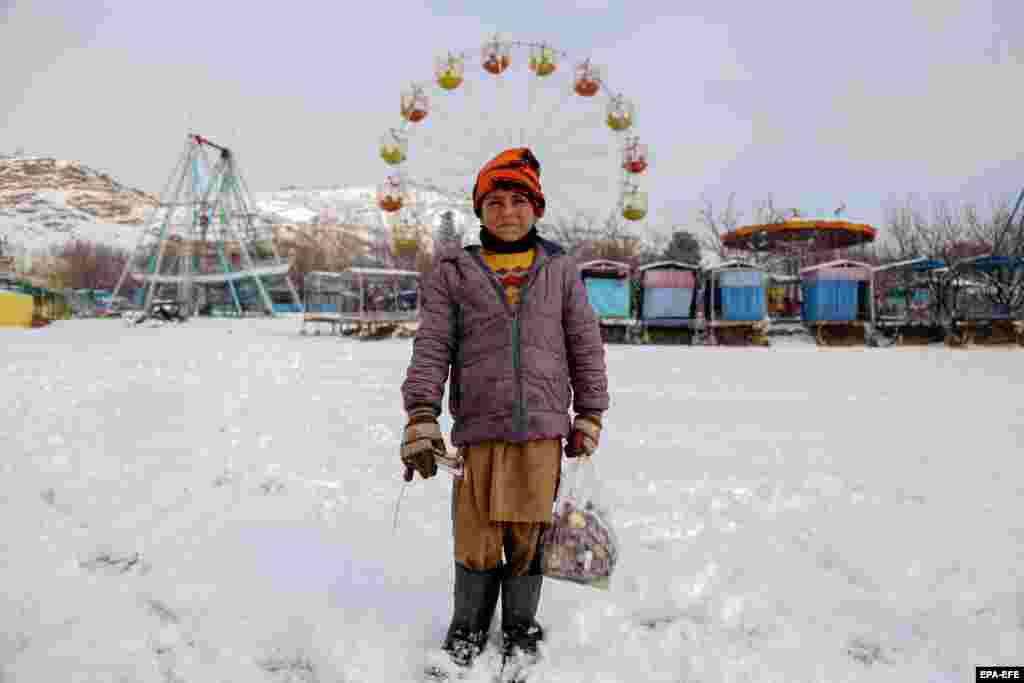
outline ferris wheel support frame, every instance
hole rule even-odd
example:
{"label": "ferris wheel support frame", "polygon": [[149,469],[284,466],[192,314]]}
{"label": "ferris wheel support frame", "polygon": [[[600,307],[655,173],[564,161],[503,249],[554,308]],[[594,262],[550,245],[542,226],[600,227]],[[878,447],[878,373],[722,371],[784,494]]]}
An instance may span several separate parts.
{"label": "ferris wheel support frame", "polygon": [[[161,193],[158,197],[161,200],[168,196],[169,189],[174,183],[176,177],[183,175],[182,170],[188,159],[188,149],[186,148],[168,179]],[[112,296],[116,296],[123,285],[131,266],[131,259],[128,258],[117,282]],[[139,234],[139,237],[131,254],[137,253],[145,241],[147,234],[147,229],[142,229]]]}
{"label": "ferris wheel support frame", "polygon": [[[171,222],[175,209],[173,208],[168,211],[160,232],[158,252],[153,271],[155,274],[159,273],[165,253],[167,241],[166,238],[166,231]],[[146,294],[144,299],[143,310],[148,312],[152,304],[152,300],[156,290],[156,284],[151,282],[146,284]],[[187,147],[186,152],[186,161],[185,168],[179,179],[174,196],[180,196],[181,190],[188,172],[187,165],[191,157],[190,151]],[[131,263],[131,258],[125,266],[129,267]]]}
{"label": "ferris wheel support frame", "polygon": [[[228,148],[214,143],[205,137],[190,133],[187,137],[185,150],[164,190],[157,215],[149,228],[143,230],[133,253],[126,263],[114,292],[116,296],[147,239],[155,237],[158,241],[155,257],[151,257],[151,264],[145,268],[150,273],[141,276],[145,284],[144,310],[149,310],[160,284],[172,283],[178,285],[185,301],[192,301],[192,284],[221,282],[229,286],[236,312],[241,315],[242,307],[234,284],[251,276],[268,315],[274,315],[273,303],[260,275],[284,275],[289,293],[301,312],[304,307],[288,274],[288,263],[282,263],[273,240],[273,228],[266,239],[274,266],[257,266],[247,245],[260,239],[253,222],[253,216],[247,199],[248,187],[237,167],[237,155]],[[209,220],[200,223],[201,242],[206,244],[213,216],[220,212],[222,225],[215,235],[216,254],[222,274],[193,274],[192,267],[193,251],[177,264],[182,270],[172,275],[161,275],[170,239],[167,234],[179,210],[192,214],[185,217],[186,223],[192,226],[202,216]],[[190,175],[189,164],[201,159],[211,172],[200,199],[195,185],[185,189],[186,178]],[[238,257],[244,262],[244,270],[235,275],[230,269],[221,245],[229,237],[239,241]],[[220,158],[214,167],[210,165],[204,146],[220,151]],[[244,222],[241,226],[231,224],[239,218]],[[174,196],[166,195],[173,184]],[[231,210],[233,202],[239,211]],[[183,195],[187,201],[177,201]],[[176,185],[173,176],[178,176]]]}

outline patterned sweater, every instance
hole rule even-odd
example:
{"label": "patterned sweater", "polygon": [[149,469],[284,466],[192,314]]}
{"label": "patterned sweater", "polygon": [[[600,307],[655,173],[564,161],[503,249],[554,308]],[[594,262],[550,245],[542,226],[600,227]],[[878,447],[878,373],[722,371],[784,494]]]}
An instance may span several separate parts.
{"label": "patterned sweater", "polygon": [[485,262],[497,276],[504,286],[506,290],[508,302],[513,308],[518,306],[521,288],[525,283],[535,257],[535,249],[533,248],[525,252],[505,254],[493,252],[482,249],[480,253]]}

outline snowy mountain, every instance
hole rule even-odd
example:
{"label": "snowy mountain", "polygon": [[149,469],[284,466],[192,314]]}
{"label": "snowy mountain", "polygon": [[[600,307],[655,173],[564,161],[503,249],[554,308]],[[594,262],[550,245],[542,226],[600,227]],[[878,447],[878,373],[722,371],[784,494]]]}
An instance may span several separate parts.
{"label": "snowy mountain", "polygon": [[[78,238],[130,249],[136,245],[143,227],[160,201],[156,196],[124,185],[110,176],[78,162],[40,157],[0,158],[0,237],[6,237],[13,251],[41,251]],[[306,188],[290,186],[275,191],[253,192],[254,210],[269,222],[292,228],[319,223],[344,224],[366,226],[371,235],[385,235],[389,229],[388,216],[376,206],[376,188],[370,186]],[[432,187],[410,185],[408,218],[433,230],[439,223],[441,215],[448,210],[453,211],[456,226],[465,229],[477,225],[471,204],[463,198]]]}
{"label": "snowy mountain", "polygon": [[16,249],[41,250],[75,239],[85,239],[127,247],[134,244],[147,215],[157,204],[157,198],[143,191],[125,186],[106,174],[74,161],[37,157],[0,159],[0,234]]}

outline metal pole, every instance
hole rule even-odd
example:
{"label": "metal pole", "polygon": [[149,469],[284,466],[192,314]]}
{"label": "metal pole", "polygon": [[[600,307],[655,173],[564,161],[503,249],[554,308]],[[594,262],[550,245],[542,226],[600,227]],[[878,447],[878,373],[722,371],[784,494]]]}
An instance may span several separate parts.
{"label": "metal pole", "polygon": [[[241,318],[243,313],[240,301],[234,281],[230,276],[231,272],[230,263],[224,252],[224,239],[228,231],[224,226],[224,219],[229,215],[223,206],[229,203],[224,201],[224,177],[227,167],[223,155],[214,169],[214,174],[211,179],[203,198],[202,206],[209,206],[209,213],[208,220],[212,222],[216,217],[219,208],[222,216],[222,228],[219,233],[215,230],[214,237],[217,242],[217,251],[218,261],[228,286],[237,315]],[[213,192],[214,182],[218,183],[212,204],[210,202],[210,196]]]}
{"label": "metal pole", "polygon": [[[272,302],[257,272],[246,242],[240,234],[240,251],[246,267],[251,273],[267,311],[270,316],[274,314]],[[255,237],[251,216],[249,212],[247,203],[242,195],[241,181],[232,182],[228,192],[233,192],[235,201],[245,222],[246,233],[247,237]],[[226,163],[233,179],[239,177],[232,153],[230,153]],[[234,221],[230,221],[228,225],[233,227]]]}
{"label": "metal pole", "polygon": [[873,269],[869,274],[869,282],[868,280],[869,288],[870,312],[870,321],[872,326],[876,325],[876,306],[874,293],[875,277],[875,272]]}
{"label": "metal pole", "polygon": [[[135,247],[129,256],[116,284],[112,297],[116,298],[126,278],[132,263],[141,249],[150,228],[155,226],[158,222],[154,220],[141,231],[140,235]],[[185,151],[181,156],[171,175],[169,177],[160,195],[158,195],[158,201],[157,212],[162,204],[175,180],[179,175],[182,164],[187,163],[188,155],[188,144]]]}
{"label": "metal pole", "polygon": [[713,272],[712,274],[711,303],[711,310],[712,322],[716,321],[715,315],[715,311],[717,283],[717,272]]}
{"label": "metal pole", "polygon": [[[290,277],[290,260],[289,262],[289,271],[285,274],[284,278],[294,303],[298,308],[300,313],[305,313],[305,305],[301,300]],[[273,226],[271,224],[269,242],[272,255],[275,261],[279,261],[281,258],[276,249],[274,242]],[[252,196],[245,180],[240,174],[236,174],[239,187],[243,192],[245,197],[250,197]],[[233,152],[232,152],[233,158],[238,159]],[[248,217],[248,210],[246,206],[247,215]]]}
{"label": "metal pole", "polygon": [[[1024,199],[1024,189],[1023,187],[1018,196],[1016,202],[1004,228],[1002,236],[1006,236],[1012,226],[1015,217]],[[1003,245],[995,244],[994,246],[995,253],[999,253],[999,248]],[[1022,228],[1024,228],[1024,220],[1022,220]]]}
{"label": "metal pole", "polygon": [[[175,203],[169,210],[163,227],[160,234],[157,258],[154,267],[152,274],[153,278],[148,284],[143,309],[144,312],[149,310],[151,306],[153,297],[158,287],[159,283],[160,272],[167,242],[166,235],[168,226],[171,225],[172,220],[177,209],[177,199],[180,195],[187,173],[187,160],[184,172],[180,175],[177,187],[174,194]],[[190,146],[188,157],[191,157],[192,148]]]}
{"label": "metal pole", "polygon": [[[190,311],[192,302],[192,254],[195,244],[198,216],[196,200],[196,185],[197,179],[195,171],[198,160],[193,156],[190,171],[191,169],[192,182],[185,187],[188,207],[187,212],[188,229],[184,239],[181,244],[184,250],[184,254],[178,253],[178,262],[180,271],[180,277],[177,289],[179,303],[184,306],[186,311]],[[197,152],[201,151],[197,147]]]}
{"label": "metal pole", "polygon": [[222,271],[224,272],[236,311],[237,315],[242,318],[242,309],[238,295],[234,284],[234,280],[230,278],[230,266],[228,261],[224,254],[222,243],[217,243],[217,253]]}

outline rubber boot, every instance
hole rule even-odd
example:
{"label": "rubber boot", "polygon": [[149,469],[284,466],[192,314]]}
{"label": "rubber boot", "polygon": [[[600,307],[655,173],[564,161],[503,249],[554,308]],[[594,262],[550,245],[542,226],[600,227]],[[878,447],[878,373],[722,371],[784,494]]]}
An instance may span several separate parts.
{"label": "rubber boot", "polygon": [[513,577],[505,576],[502,581],[502,602],[503,668],[502,681],[516,682],[524,679],[530,668],[537,662],[539,655],[539,643],[544,639],[544,631],[535,619],[540,599],[543,577],[540,573],[525,576]]}
{"label": "rubber boot", "polygon": [[469,668],[486,644],[492,619],[495,611],[501,585],[502,570],[473,571],[456,562],[455,569],[454,598],[453,617],[442,648],[449,656],[453,664],[461,668]]}

